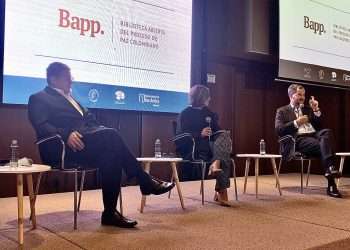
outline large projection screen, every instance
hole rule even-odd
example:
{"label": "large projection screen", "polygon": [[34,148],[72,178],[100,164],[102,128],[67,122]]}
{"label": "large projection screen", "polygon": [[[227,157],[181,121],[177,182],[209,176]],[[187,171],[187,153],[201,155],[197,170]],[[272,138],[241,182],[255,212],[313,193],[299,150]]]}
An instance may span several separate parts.
{"label": "large projection screen", "polygon": [[180,112],[188,103],[187,97],[190,88],[191,68],[192,1],[193,0],[93,0],[89,1],[83,0],[8,0],[5,4],[4,63],[3,76],[3,103],[12,104],[27,104],[30,95],[46,87],[46,68],[51,62],[60,61],[70,66],[74,81],[72,89],[73,96],[85,106],[95,108],[134,110],[145,111]]}
{"label": "large projection screen", "polygon": [[350,1],[346,0],[279,0],[279,16],[280,20],[279,25],[279,78],[293,79],[297,80],[321,83],[327,86],[331,86],[350,87]]}

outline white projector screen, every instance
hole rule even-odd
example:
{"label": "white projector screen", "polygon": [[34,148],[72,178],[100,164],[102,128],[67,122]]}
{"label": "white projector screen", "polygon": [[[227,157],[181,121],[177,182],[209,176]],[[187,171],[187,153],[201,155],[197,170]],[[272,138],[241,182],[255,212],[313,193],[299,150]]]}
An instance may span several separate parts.
{"label": "white projector screen", "polygon": [[323,83],[329,86],[334,85],[344,87],[350,87],[350,0],[279,0],[279,32],[280,36],[279,49],[279,77],[284,78]]}
{"label": "white projector screen", "polygon": [[3,78],[3,103],[18,104],[26,104],[30,95],[44,88],[46,84],[46,68],[51,62],[58,61],[69,65],[74,79],[73,94],[84,106],[96,108],[118,109],[169,112],[179,112],[188,104],[187,98],[190,87],[191,65],[192,5],[192,0],[88,0],[24,0],[8,0],[5,4],[4,63]]}

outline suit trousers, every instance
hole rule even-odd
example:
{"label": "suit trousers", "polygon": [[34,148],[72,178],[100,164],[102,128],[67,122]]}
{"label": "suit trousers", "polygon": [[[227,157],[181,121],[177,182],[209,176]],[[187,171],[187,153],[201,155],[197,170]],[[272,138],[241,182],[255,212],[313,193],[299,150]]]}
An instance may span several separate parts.
{"label": "suit trousers", "polygon": [[316,134],[301,136],[297,136],[296,141],[296,151],[297,151],[309,157],[320,157],[322,161],[322,165],[323,165],[326,171],[330,166],[334,166],[334,154],[332,149],[332,145],[333,137],[331,129],[324,129],[314,133]]}
{"label": "suit trousers", "polygon": [[101,179],[103,199],[104,209],[111,212],[116,209],[117,202],[120,191],[122,171],[123,169],[128,179],[137,177],[141,185],[146,183],[149,178],[147,174],[142,169],[139,162],[136,159],[131,153],[116,130],[109,128],[104,128],[106,129],[97,130],[92,133],[83,133],[82,141],[84,142],[85,147],[82,151],[74,152],[68,148],[67,157],[67,161],[80,164],[84,166],[92,166],[98,168],[101,174]]}

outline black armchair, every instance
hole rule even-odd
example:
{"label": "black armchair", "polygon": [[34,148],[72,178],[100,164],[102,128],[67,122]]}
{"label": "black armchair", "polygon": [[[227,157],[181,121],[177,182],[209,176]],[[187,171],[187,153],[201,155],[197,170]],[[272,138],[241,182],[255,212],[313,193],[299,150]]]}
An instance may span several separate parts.
{"label": "black armchair", "polygon": [[304,186],[303,182],[304,174],[304,161],[308,161],[307,174],[306,187],[308,187],[310,174],[311,162],[314,159],[303,154],[297,151],[296,152],[295,145],[296,143],[295,138],[290,135],[285,135],[287,136],[280,137],[278,140],[280,147],[280,153],[282,156],[282,158],[279,164],[278,171],[278,175],[280,172],[280,170],[283,162],[287,162],[295,160],[296,161],[300,161],[301,165],[301,186],[300,190],[302,194],[303,192]]}
{"label": "black armchair", "polygon": [[[206,175],[207,165],[208,167],[212,162],[201,160],[203,159],[198,159],[195,153],[196,151],[196,144],[195,140],[192,135],[193,134],[187,133],[176,134],[177,128],[177,122],[172,120],[173,131],[175,136],[171,139],[175,143],[176,149],[176,154],[180,157],[184,159],[182,163],[187,163],[190,165],[200,166],[201,174],[201,181],[200,192],[202,201],[202,205],[204,205],[204,182]],[[235,195],[235,199],[238,200],[237,188],[236,173],[236,166],[233,158],[231,158],[232,164],[232,169],[234,180]]]}
{"label": "black armchair", "polygon": [[[51,166],[53,171],[58,171],[65,174],[74,174],[74,229],[77,229],[77,215],[80,210],[81,199],[84,186],[85,178],[86,173],[91,172],[97,172],[98,178],[98,169],[93,167],[86,166],[82,166],[78,164],[72,163],[67,163],[65,158],[66,154],[66,145],[61,136],[57,134],[42,139],[36,142],[39,148],[39,152],[43,163]],[[35,198],[38,194],[40,182],[42,176],[41,173],[38,177],[38,179],[35,191]],[[122,195],[120,190],[120,212],[123,213],[122,199]],[[78,176],[80,176],[79,191],[79,198],[77,197],[78,189]]]}

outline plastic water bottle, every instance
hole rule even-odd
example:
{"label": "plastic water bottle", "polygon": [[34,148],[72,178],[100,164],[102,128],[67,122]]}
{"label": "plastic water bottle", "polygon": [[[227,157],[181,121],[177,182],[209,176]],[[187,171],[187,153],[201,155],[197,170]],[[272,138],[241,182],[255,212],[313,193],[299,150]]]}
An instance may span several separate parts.
{"label": "plastic water bottle", "polygon": [[154,150],[155,154],[154,154],[156,158],[160,158],[162,157],[161,150],[161,143],[160,139],[156,139],[154,146]]}
{"label": "plastic water bottle", "polygon": [[12,140],[12,141],[10,146],[11,150],[10,167],[18,167],[19,151],[18,141],[16,140]]}
{"label": "plastic water bottle", "polygon": [[260,154],[264,155],[265,153],[266,155],[266,144],[263,138],[262,140],[261,138],[260,143],[260,148],[259,146],[260,150]]}

